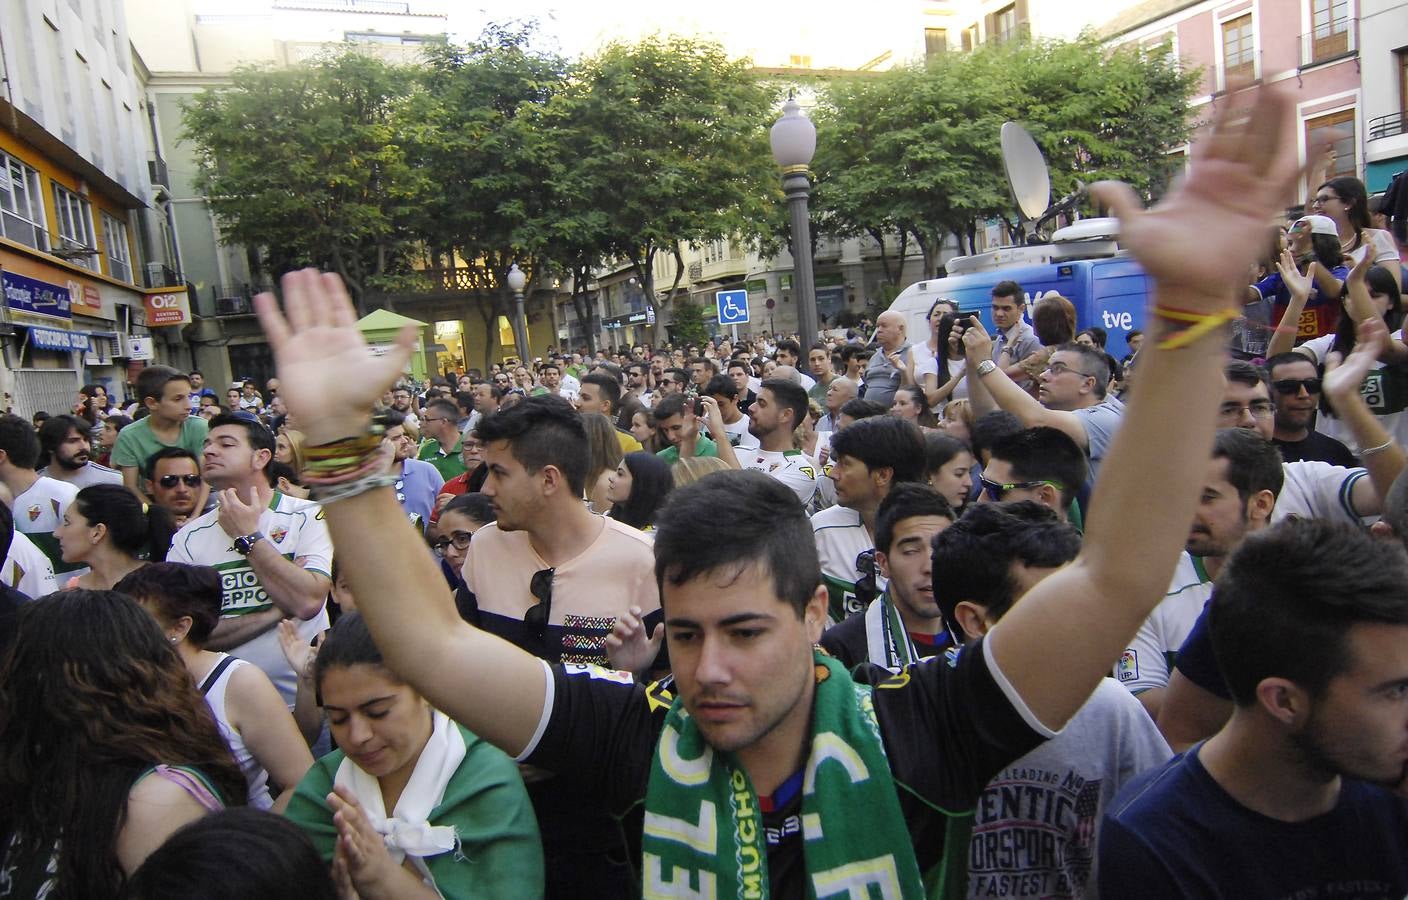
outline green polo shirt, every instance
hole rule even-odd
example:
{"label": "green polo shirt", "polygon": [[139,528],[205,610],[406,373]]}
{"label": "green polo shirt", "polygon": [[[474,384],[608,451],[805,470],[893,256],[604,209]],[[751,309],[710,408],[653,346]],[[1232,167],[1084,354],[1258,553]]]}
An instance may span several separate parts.
{"label": "green polo shirt", "polygon": [[[696,442],[694,457],[718,457],[717,444],[706,436],[700,435]],[[658,452],[657,456],[663,459],[672,465],[680,461],[680,455],[677,447],[672,446]]]}
{"label": "green polo shirt", "polygon": [[419,460],[428,462],[439,471],[444,480],[448,481],[466,471],[461,455],[462,438],[457,440],[451,452],[447,453],[442,449],[440,443],[434,439],[430,439],[424,442],[418,455]]}

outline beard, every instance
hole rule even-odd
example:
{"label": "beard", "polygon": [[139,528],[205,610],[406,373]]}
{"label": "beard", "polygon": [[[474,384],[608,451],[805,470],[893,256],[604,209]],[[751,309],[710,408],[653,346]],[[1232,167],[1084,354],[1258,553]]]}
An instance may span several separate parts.
{"label": "beard", "polygon": [[73,456],[66,458],[57,453],[54,454],[53,461],[61,468],[70,471],[77,471],[83,468],[88,464],[90,457],[88,451],[82,451]]}

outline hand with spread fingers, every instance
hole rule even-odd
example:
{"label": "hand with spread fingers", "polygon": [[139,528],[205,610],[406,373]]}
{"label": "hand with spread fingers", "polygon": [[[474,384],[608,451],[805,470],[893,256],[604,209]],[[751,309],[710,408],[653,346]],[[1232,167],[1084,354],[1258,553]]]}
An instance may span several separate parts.
{"label": "hand with spread fingers", "polygon": [[[1214,122],[1211,134],[1196,144],[1187,176],[1154,208],[1144,212],[1140,199],[1129,186],[1118,182],[1101,182],[1091,186],[1091,193],[1120,220],[1120,242],[1132,250],[1139,263],[1168,296],[1177,296],[1180,307],[1191,313],[1214,314],[1238,302],[1236,291],[1244,281],[1246,266],[1263,250],[1267,222],[1282,211],[1302,173],[1294,141],[1286,141],[1282,127],[1294,113],[1292,96],[1277,89],[1259,88],[1251,108],[1231,109],[1235,96],[1230,94]],[[1209,247],[1217,248],[1214,254],[1202,252]]]}
{"label": "hand with spread fingers", "polygon": [[287,274],[282,278],[283,312],[273,294],[263,293],[255,297],[255,309],[272,350],[281,384],[280,392],[290,415],[299,421],[310,445],[321,445],[366,432],[373,406],[400,376],[413,350],[415,339],[414,326],[407,326],[380,356],[371,350],[356,325],[356,313],[339,276],[306,269]]}

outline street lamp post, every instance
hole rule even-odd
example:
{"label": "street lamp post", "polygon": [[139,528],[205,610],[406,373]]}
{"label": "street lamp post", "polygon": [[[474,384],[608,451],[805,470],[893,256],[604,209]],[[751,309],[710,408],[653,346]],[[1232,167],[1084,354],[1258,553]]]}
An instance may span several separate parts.
{"label": "street lamp post", "polygon": [[816,302],[808,209],[811,175],[809,165],[816,149],[816,128],[804,114],[790,93],[783,107],[783,114],[771,128],[770,141],[774,159],[782,170],[782,184],[789,208],[791,224],[794,292],[797,303],[800,341],[804,348],[817,339],[819,331],[819,317]]}
{"label": "street lamp post", "polygon": [[526,285],[526,275],[513,263],[507,275],[507,282],[515,297],[514,335],[520,361],[525,365],[529,364],[529,350],[527,342],[527,330],[525,308],[524,289]]}

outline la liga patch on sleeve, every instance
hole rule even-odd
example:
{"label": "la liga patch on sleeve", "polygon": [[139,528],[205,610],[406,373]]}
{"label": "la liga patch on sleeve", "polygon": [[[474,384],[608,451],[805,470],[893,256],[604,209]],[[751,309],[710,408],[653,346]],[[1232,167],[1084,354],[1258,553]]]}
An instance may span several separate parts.
{"label": "la liga patch on sleeve", "polygon": [[1139,667],[1136,649],[1125,649],[1120,658],[1116,670],[1117,679],[1121,684],[1137,680],[1139,676]]}

